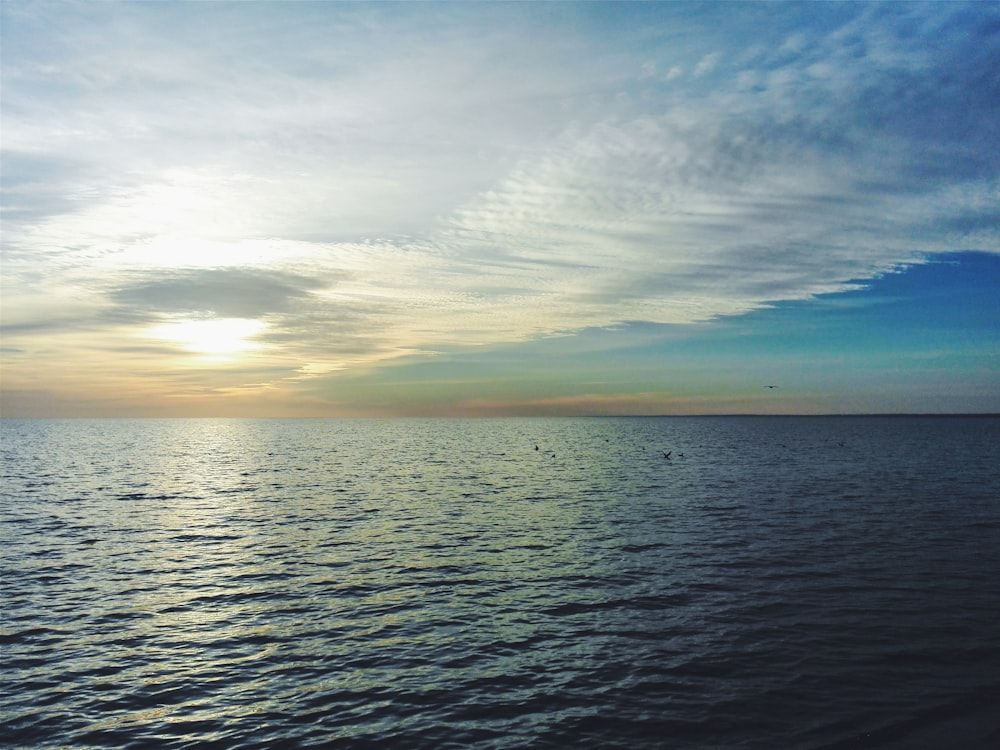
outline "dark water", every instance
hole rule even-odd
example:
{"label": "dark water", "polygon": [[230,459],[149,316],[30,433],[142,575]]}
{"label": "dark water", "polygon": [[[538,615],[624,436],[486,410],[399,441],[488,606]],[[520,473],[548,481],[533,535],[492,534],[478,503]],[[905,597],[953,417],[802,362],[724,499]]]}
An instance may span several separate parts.
{"label": "dark water", "polygon": [[1000,418],[663,418],[659,419],[3,421],[2,742],[6,747],[129,748],[371,747],[388,748],[994,748],[1000,746]]}

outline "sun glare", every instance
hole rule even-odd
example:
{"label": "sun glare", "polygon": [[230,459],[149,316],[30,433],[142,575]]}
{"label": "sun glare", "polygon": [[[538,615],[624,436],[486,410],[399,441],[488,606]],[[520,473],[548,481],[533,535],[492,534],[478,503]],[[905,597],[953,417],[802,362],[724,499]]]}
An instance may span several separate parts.
{"label": "sun glare", "polygon": [[247,351],[261,348],[261,344],[251,339],[266,327],[265,323],[256,320],[240,318],[225,318],[202,320],[185,320],[163,324],[150,330],[149,336],[178,344],[190,352],[217,357],[229,357]]}

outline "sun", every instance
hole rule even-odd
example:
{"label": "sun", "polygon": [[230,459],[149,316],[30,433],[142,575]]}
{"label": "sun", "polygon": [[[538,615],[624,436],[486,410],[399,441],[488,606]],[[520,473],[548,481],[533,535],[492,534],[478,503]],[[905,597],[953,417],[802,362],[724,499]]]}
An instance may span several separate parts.
{"label": "sun", "polygon": [[243,318],[218,318],[216,319],[188,319],[162,324],[149,330],[148,334],[154,338],[178,344],[188,351],[210,357],[229,358],[247,351],[262,348],[262,344],[252,339],[267,326],[261,321]]}

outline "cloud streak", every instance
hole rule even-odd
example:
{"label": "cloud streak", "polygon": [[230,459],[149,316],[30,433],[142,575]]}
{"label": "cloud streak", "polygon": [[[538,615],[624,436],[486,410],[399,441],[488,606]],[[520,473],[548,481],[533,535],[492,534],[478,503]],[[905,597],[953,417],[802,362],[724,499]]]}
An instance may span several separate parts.
{"label": "cloud streak", "polygon": [[[462,347],[496,346],[635,321],[688,325],[855,287],[882,273],[954,249],[1000,252],[997,207],[1000,203],[1000,12],[992,5],[706,5],[640,4],[479,5],[299,4],[289,12],[260,4],[49,6],[14,2],[3,5],[4,331],[18,362],[56,362],[58,356],[32,336],[46,330],[73,352],[106,349],[123,335],[141,342],[144,330],[166,319],[247,318],[261,321],[259,365],[273,367],[272,386],[293,388],[304,379]],[[202,377],[237,387],[245,376],[236,367]],[[30,382],[34,368],[11,366],[15,382]],[[158,372],[152,357],[141,372]]]}
{"label": "cloud streak", "polygon": [[322,280],[287,273],[248,268],[224,268],[175,270],[149,280],[140,281],[114,291],[110,296],[112,300],[126,309],[155,311],[160,313],[198,315],[206,317],[235,317],[254,318],[285,311],[314,291],[326,286]]}

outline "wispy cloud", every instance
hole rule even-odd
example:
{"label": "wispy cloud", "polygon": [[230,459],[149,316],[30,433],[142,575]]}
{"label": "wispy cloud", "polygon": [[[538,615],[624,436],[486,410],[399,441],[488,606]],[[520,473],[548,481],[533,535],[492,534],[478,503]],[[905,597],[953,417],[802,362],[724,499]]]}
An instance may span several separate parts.
{"label": "wispy cloud", "polygon": [[[10,347],[54,363],[53,341],[64,341],[64,354],[106,348],[126,335],[140,347],[144,330],[164,319],[222,317],[262,320],[260,362],[276,386],[347,368],[374,367],[397,358],[451,347],[497,345],[633,321],[685,324],[849,288],[884,271],[952,248],[1000,252],[997,210],[1000,200],[1000,11],[989,5],[832,5],[786,6],[391,4],[42,5],[16,2],[3,5],[3,314]],[[246,375],[235,368],[203,375],[207,385],[241,383]],[[8,367],[26,383],[31,372]]]}

